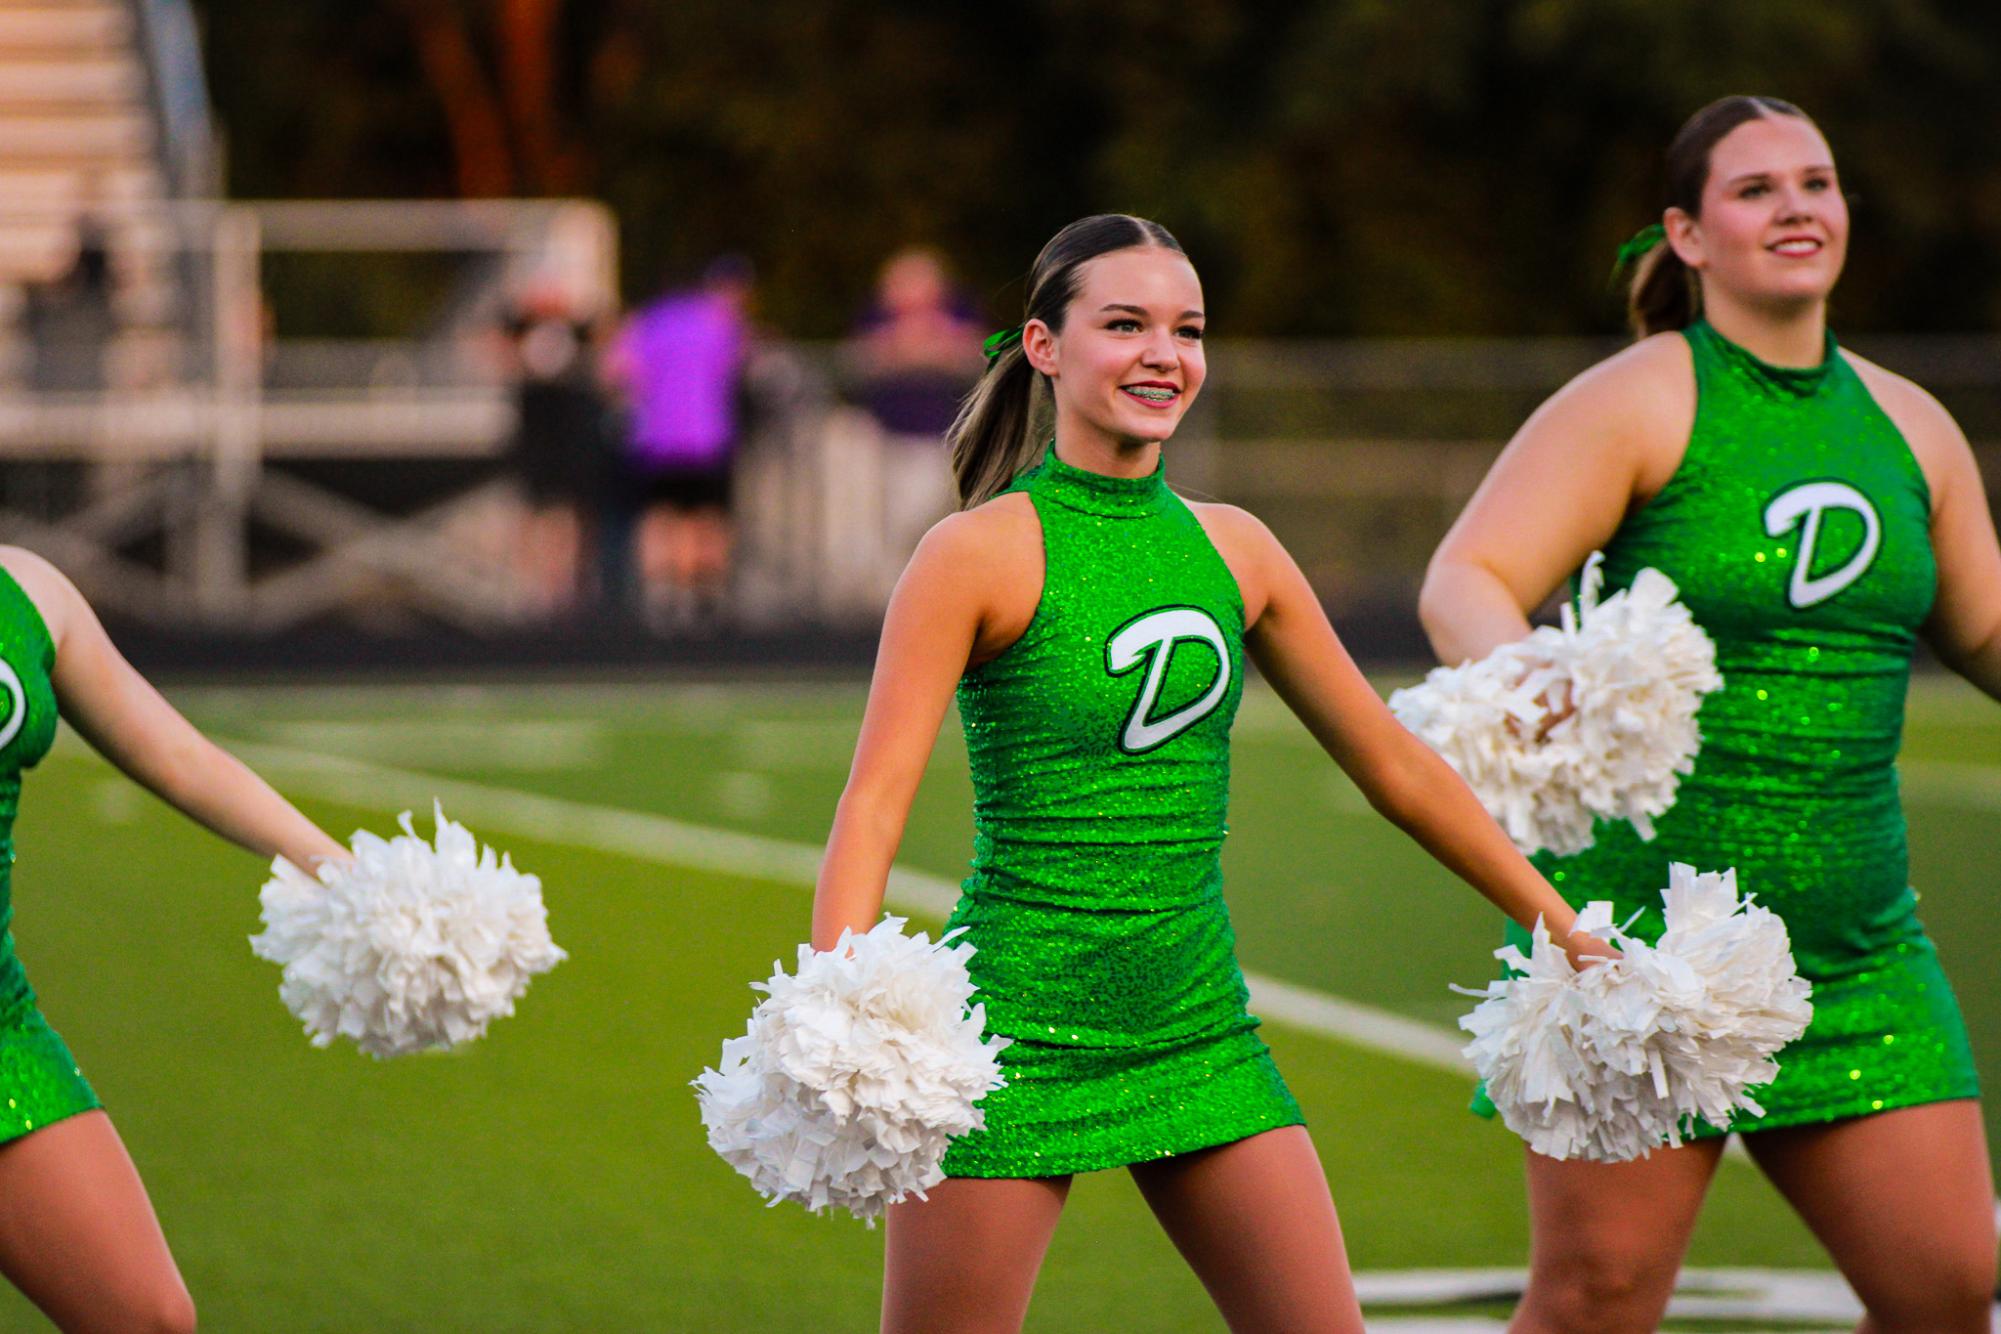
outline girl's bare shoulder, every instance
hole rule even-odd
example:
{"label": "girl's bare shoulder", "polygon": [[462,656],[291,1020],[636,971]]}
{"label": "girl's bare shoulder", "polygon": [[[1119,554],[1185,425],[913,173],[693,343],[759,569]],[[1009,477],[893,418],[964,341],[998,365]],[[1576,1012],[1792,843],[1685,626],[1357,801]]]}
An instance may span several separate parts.
{"label": "girl's bare shoulder", "polygon": [[59,644],[76,607],[83,601],[81,595],[74,585],[56,566],[35,552],[18,546],[0,545],[0,566],[19,586],[36,608],[53,639]]}

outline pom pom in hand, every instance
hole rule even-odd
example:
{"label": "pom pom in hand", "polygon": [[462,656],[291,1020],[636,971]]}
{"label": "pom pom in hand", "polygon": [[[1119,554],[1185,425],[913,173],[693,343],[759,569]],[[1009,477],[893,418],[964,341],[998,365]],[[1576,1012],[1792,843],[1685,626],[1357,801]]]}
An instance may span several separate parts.
{"label": "pom pom in hand", "polygon": [[1579,915],[1577,928],[1618,944],[1624,957],[1576,969],[1539,921],[1529,957],[1512,945],[1495,953],[1516,975],[1464,993],[1487,998],[1459,1022],[1475,1039],[1465,1048],[1505,1124],[1539,1153],[1558,1159],[1626,1162],[1666,1143],[1678,1146],[1691,1117],[1722,1128],[1738,1110],[1763,1114],[1748,1091],[1777,1077],[1773,1055],[1804,1032],[1811,1018],[1810,985],[1797,974],[1784,922],[1771,911],[1737,895],[1734,871],[1704,874],[1674,863],[1664,895],[1666,930],[1654,946],[1633,939],[1611,924],[1611,905],[1594,901]]}
{"label": "pom pom in hand", "polygon": [[445,817],[435,809],[436,847],[416,836],[408,811],[399,819],[404,833],[386,841],[363,830],[352,837],[353,860],[324,863],[313,876],[278,857],[260,894],[265,932],[249,939],[254,953],[283,967],[280,998],[303,1021],[315,1047],[345,1036],[377,1058],[451,1046],[478,1038],[494,1018],[509,1015],[534,974],[545,972],[567,956],[550,939],[539,880],[478,843],[467,829]]}
{"label": "pom pom in hand", "polygon": [[[1653,838],[1653,819],[1672,806],[1680,775],[1690,772],[1701,738],[1695,719],[1703,695],[1721,687],[1713,643],[1694,622],[1671,580],[1653,568],[1640,571],[1629,588],[1599,602],[1602,555],[1595,552],[1584,568],[1577,611],[1565,605],[1561,627],[1542,627],[1476,661],[1432,670],[1421,685],[1394,692],[1389,705],[1403,724],[1448,760],[1524,853],[1545,848],[1566,856],[1590,846],[1595,818],[1628,820],[1644,840]],[[1549,721],[1566,704],[1571,712]]]}
{"label": "pom pom in hand", "polygon": [[820,953],[800,945],[796,976],[777,966],[768,982],[751,984],[768,995],[754,1009],[744,1036],[724,1041],[720,1069],[707,1069],[694,1081],[710,1145],[773,1203],[794,1199],[814,1212],[836,1206],[872,1223],[887,1205],[924,1192],[944,1177],[939,1164],[951,1140],[985,1124],[977,1100],[1005,1083],[996,1056],[1011,1040],[984,1036],[984,1008],[970,1003],[974,988],[965,965],[974,947],[901,934],[902,918],[887,917],[864,935],[845,931],[834,949]]}

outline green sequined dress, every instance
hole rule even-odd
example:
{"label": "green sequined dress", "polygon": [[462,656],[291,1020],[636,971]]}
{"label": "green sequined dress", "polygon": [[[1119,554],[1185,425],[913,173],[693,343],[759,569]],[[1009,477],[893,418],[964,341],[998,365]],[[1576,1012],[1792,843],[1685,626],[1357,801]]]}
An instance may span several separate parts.
{"label": "green sequined dress", "polygon": [[1122,1166],[1231,1142],[1303,1119],[1250,1016],[1219,874],[1228,796],[1230,727],[1242,692],[1244,609],[1235,581],[1193,514],[1161,477],[1113,478],[1064,465],[1052,452],[1010,488],[1028,494],[1041,523],[1046,570],[1040,602],[1021,640],[963,677],[958,694],[975,792],[974,867],[948,925],[978,948],[969,965],[992,1031],[1014,1039],[1000,1057],[1009,1084],[982,1101],[987,1127],[954,1143],[942,1164],[949,1177],[1041,1177]]}
{"label": "green sequined dress", "polygon": [[56,735],[57,711],[50,678],[55,656],[53,644],[36,608],[12,576],[0,569],[0,1101],[0,1143],[16,1139],[50,1123],[101,1106],[60,1037],[43,1018],[15,950],[12,932],[11,872],[15,857],[12,832],[18,811],[23,772],[47,754]]}
{"label": "green sequined dress", "polygon": [[1572,857],[1535,859],[1571,903],[1611,898],[1618,921],[1644,907],[1641,930],[1649,939],[1662,929],[1658,892],[1671,860],[1710,870],[1737,867],[1739,887],[1785,919],[1800,972],[1813,983],[1814,1018],[1805,1035],[1779,1053],[1780,1077],[1755,1095],[1767,1115],[1737,1118],[1734,1131],[1813,1123],[1979,1094],[1965,1026],[1935,950],[1916,914],[1896,768],[1914,640],[1935,599],[1929,488],[1906,442],[1829,336],[1823,365],[1802,370],[1771,367],[1700,322],[1684,332],[1694,358],[1699,404],[1685,458],[1660,495],[1626,520],[1606,548],[1606,592],[1626,586],[1642,567],[1662,569],[1715,643],[1724,684],[1700,709],[1701,751],[1649,844],[1624,823],[1599,822],[1594,846]]}

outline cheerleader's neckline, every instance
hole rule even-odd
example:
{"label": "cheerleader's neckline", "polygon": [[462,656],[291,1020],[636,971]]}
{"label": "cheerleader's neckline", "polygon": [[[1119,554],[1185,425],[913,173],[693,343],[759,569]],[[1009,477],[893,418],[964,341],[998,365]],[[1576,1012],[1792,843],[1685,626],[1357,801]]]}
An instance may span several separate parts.
{"label": "cheerleader's neckline", "polygon": [[1052,441],[1043,458],[1025,481],[1038,493],[1077,511],[1113,518],[1143,517],[1159,512],[1171,496],[1164,479],[1164,452],[1151,473],[1137,477],[1118,477],[1078,468],[1058,458]]}
{"label": "cheerleader's neckline", "polygon": [[1825,330],[1823,356],[1820,364],[1809,367],[1786,367],[1768,362],[1721,334],[1706,319],[1698,322],[1695,329],[1709,340],[1733,372],[1754,385],[1797,398],[1809,398],[1820,392],[1833,377],[1840,364],[1838,343],[1831,329]]}

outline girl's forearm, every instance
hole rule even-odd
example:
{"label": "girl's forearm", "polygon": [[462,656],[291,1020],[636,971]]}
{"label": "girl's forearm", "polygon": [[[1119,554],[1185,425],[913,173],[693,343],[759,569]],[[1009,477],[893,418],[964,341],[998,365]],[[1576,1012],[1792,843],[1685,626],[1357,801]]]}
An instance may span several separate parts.
{"label": "girl's forearm", "polygon": [[1517,924],[1530,929],[1540,916],[1559,943],[1567,940],[1577,914],[1511,842],[1459,776],[1413,737],[1408,750],[1397,758],[1398,778],[1384,782],[1369,795],[1373,805],[1450,871],[1469,884]]}
{"label": "girl's forearm", "polygon": [[1979,644],[1950,664],[1957,673],[1993,699],[2001,700],[2001,627],[1996,627]]}
{"label": "girl's forearm", "polygon": [[1426,575],[1419,601],[1419,616],[1439,662],[1452,665],[1484,657],[1496,647],[1528,636],[1532,627],[1520,605],[1497,574],[1481,566],[1465,562],[1434,560]]}
{"label": "girl's forearm", "polygon": [[160,793],[166,800],[215,833],[263,857],[281,856],[303,869],[311,870],[324,860],[345,860],[351,855],[345,847],[312,822],[249,767],[229,753],[204,740],[207,752],[174,783],[175,790]]}
{"label": "girl's forearm", "polygon": [[140,784],[208,830],[262,857],[282,856],[303,869],[313,869],[320,860],[348,858],[348,850],[314,824],[240,760],[182,722],[176,735],[148,747],[119,746],[113,738],[91,738],[103,753]]}
{"label": "girl's forearm", "polygon": [[812,917],[812,943],[816,950],[828,950],[837,943],[844,928],[860,933],[871,929],[881,914],[884,889],[902,835],[901,823],[872,812],[868,803],[849,794],[841,799],[816,884]]}

